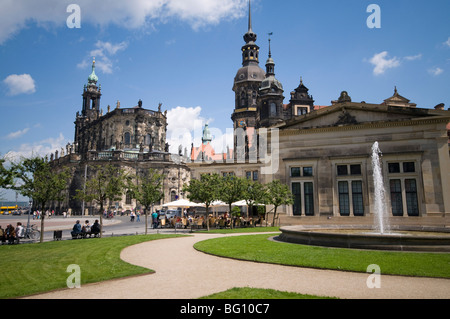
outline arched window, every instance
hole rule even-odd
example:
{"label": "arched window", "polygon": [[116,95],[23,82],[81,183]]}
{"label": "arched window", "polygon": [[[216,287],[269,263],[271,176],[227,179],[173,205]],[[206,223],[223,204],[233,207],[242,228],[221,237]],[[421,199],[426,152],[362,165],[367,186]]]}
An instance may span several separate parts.
{"label": "arched window", "polygon": [[152,144],[152,139],[150,134],[147,134],[145,137],[145,142],[144,140],[145,145],[149,145],[148,146]]}
{"label": "arched window", "polygon": [[127,145],[131,144],[131,134],[128,132],[127,131],[124,135],[124,144]]}
{"label": "arched window", "polygon": [[128,205],[131,205],[132,203],[132,192],[130,191],[129,190],[126,194],[126,203],[124,204]]}
{"label": "arched window", "polygon": [[272,102],[271,104],[270,102],[270,116],[275,116],[277,115],[276,104]]}
{"label": "arched window", "polygon": [[246,94],[247,93],[243,92],[241,94],[241,106],[244,107],[246,106]]}
{"label": "arched window", "polygon": [[178,200],[177,199],[177,195],[175,191],[171,191],[171,202]]}

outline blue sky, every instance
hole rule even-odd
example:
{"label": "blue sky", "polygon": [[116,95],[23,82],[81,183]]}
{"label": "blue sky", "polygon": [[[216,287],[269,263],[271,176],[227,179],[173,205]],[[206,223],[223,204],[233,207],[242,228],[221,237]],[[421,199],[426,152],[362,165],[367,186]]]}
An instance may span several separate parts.
{"label": "blue sky", "polygon": [[[13,156],[50,153],[73,140],[75,113],[81,110],[81,93],[90,71],[93,55],[97,62],[96,70],[103,93],[101,105],[105,113],[108,105],[114,106],[119,99],[122,107],[134,107],[141,98],[145,108],[156,109],[160,101],[169,113],[169,133],[182,126],[193,132],[196,121],[208,121],[217,134],[233,126],[230,117],[234,107],[233,79],[242,62],[240,49],[244,42],[242,37],[247,30],[248,0],[97,0],[17,0],[0,2],[0,155]],[[252,0],[253,30],[258,36],[261,66],[264,70],[268,49],[268,33],[272,31],[272,52],[276,65],[276,78],[283,83],[287,104],[290,92],[298,86],[301,75],[318,105],[328,105],[345,89],[353,100],[380,103],[393,94],[396,85],[400,93],[422,108],[432,108],[441,102],[450,107],[450,24],[448,20],[450,0],[421,1],[401,0],[325,0],[309,1],[287,0]],[[381,10],[381,28],[370,29],[367,25],[369,4],[377,4]],[[81,28],[68,28],[66,21],[72,12],[67,12],[68,4],[78,4],[81,10]]]}

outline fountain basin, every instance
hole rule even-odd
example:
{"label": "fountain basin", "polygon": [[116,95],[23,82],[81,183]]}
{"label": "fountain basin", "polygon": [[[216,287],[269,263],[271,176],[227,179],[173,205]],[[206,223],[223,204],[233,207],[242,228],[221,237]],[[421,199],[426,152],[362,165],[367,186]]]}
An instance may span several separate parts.
{"label": "fountain basin", "polygon": [[400,229],[392,233],[377,234],[371,229],[331,229],[327,228],[321,229],[306,229],[301,226],[287,226],[279,228],[282,233],[276,239],[285,242],[318,246],[346,248],[363,249],[409,251],[449,252],[450,252],[450,233],[442,232],[413,231],[406,228]]}

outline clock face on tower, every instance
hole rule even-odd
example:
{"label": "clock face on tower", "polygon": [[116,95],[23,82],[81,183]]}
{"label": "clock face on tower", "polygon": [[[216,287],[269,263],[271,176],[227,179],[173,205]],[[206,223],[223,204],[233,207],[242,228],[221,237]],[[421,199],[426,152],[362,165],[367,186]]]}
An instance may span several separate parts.
{"label": "clock face on tower", "polygon": [[238,127],[245,127],[246,125],[246,123],[244,119],[241,119],[237,121],[238,123]]}

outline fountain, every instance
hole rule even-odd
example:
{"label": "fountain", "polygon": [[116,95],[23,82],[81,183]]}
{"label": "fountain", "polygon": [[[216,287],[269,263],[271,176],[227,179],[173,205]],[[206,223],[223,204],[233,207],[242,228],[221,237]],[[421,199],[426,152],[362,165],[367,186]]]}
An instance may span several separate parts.
{"label": "fountain", "polygon": [[381,234],[383,234],[389,229],[388,224],[388,220],[386,203],[385,198],[385,191],[380,157],[381,153],[378,142],[375,142],[372,147],[372,163],[374,186],[374,203],[375,229]]}
{"label": "fountain", "polygon": [[450,252],[450,234],[448,229],[440,228],[414,229],[405,225],[400,225],[396,227],[395,232],[391,232],[391,226],[389,222],[389,211],[386,205],[386,200],[381,161],[380,160],[381,153],[379,143],[375,142],[372,146],[371,151],[371,157],[373,173],[374,191],[374,198],[373,211],[374,221],[372,226],[368,227],[340,227],[337,225],[309,228],[306,226],[286,226],[280,228],[281,234],[274,239],[281,241],[300,244],[334,247],[365,249],[419,251],[437,251]]}

